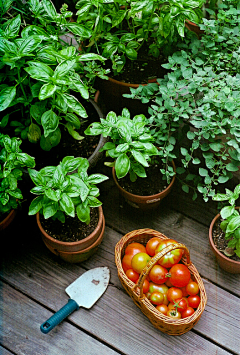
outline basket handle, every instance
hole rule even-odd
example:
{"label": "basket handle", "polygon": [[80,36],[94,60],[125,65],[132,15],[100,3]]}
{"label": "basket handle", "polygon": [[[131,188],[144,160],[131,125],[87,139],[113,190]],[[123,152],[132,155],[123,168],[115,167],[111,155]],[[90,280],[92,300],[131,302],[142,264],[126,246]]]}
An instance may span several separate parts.
{"label": "basket handle", "polygon": [[183,249],[187,260],[186,264],[187,266],[191,265],[190,256],[189,250],[188,249],[185,245],[181,243],[176,243],[178,244],[172,244],[163,249],[162,251],[158,253],[153,257],[151,259],[144,268],[141,273],[139,277],[138,283],[133,286],[132,288],[133,292],[136,288],[140,288],[140,299],[143,298],[143,284],[148,274],[154,265],[165,255],[173,250],[178,249]]}

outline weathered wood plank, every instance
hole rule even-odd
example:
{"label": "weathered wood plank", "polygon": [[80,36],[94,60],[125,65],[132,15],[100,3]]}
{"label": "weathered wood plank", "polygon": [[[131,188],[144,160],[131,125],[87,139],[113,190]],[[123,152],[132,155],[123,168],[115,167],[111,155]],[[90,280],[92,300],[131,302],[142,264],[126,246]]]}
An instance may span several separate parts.
{"label": "weathered wood plank", "polygon": [[[187,333],[179,337],[171,337],[156,330],[142,313],[133,303],[129,296],[123,291],[119,280],[114,262],[114,247],[121,235],[106,227],[105,237],[97,254],[88,261],[80,265],[71,265],[57,259],[37,240],[31,248],[27,249],[23,246],[21,250],[17,247],[17,253],[3,259],[2,276],[7,282],[49,308],[56,311],[66,302],[67,298],[64,289],[86,269],[106,264],[111,270],[111,283],[104,295],[91,310],[80,310],[71,316],[71,320],[76,324],[113,347],[126,354],[136,354],[136,347],[139,354],[146,354],[150,346],[153,354],[160,354],[169,353],[169,349],[175,349],[177,354],[188,353],[193,354],[196,346],[200,349],[198,354],[221,354],[227,353],[194,332]],[[232,295],[228,301],[228,293],[207,282],[209,298],[208,305],[199,322],[195,327],[196,331],[224,346],[234,352],[238,349],[233,329],[235,322],[235,312],[238,300]],[[223,300],[229,312],[229,316],[222,317],[218,301],[219,297]],[[227,332],[226,325],[226,319],[230,325],[231,332]],[[38,322],[44,321],[44,317]],[[144,345],[142,340],[144,337]]]}
{"label": "weathered wood plank", "polygon": [[[103,209],[107,225],[124,235],[125,234],[136,229],[147,228],[158,230],[167,236],[185,244],[189,248],[192,261],[197,268],[201,276],[224,288],[228,289],[233,293],[240,296],[240,288],[235,286],[240,284],[240,274],[236,275],[229,274],[221,269],[218,265],[209,245],[208,236],[208,226],[201,223],[188,217],[183,213],[176,211],[163,200],[162,204],[156,210],[148,211],[141,211],[130,206],[120,197],[114,185],[113,185],[104,192],[102,200],[103,202]],[[182,210],[185,210],[183,205]],[[165,198],[167,202],[168,197]]]}
{"label": "weathered wood plank", "polygon": [[13,353],[8,350],[4,348],[0,345],[0,354],[3,355],[13,355]]}
{"label": "weathered wood plank", "polygon": [[[52,313],[9,286],[1,283],[1,292],[2,296],[0,302],[0,307],[2,316],[1,323],[1,339],[3,346],[15,353],[20,355],[40,355],[44,354],[59,355],[71,354],[72,355],[86,354],[91,355],[102,354],[113,355],[118,353],[111,349],[67,322],[61,323],[61,329],[55,328],[47,335],[40,332],[39,323],[42,319],[47,320],[52,314]],[[10,354],[8,351],[6,354]]]}

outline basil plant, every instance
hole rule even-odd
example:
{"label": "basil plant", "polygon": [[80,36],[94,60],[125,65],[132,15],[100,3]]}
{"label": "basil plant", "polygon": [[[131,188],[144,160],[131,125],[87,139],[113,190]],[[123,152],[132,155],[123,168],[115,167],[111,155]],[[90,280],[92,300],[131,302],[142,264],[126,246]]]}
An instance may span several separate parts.
{"label": "basil plant", "polygon": [[20,138],[15,137],[11,138],[7,135],[1,134],[0,132],[0,216],[6,213],[9,213],[12,209],[16,209],[18,206],[19,200],[23,199],[22,192],[18,185],[18,183],[22,178],[24,172],[24,168],[31,168],[35,167],[35,162],[34,158],[27,154],[23,152],[20,148],[22,142]]}
{"label": "basil plant", "polygon": [[187,1],[189,0],[154,0],[134,1],[124,0],[120,2],[116,0],[110,0],[106,1],[100,0],[91,1],[87,0],[79,0],[76,5],[78,18],[78,22],[84,22],[89,32],[88,45],[85,50],[93,50],[101,54],[111,60],[114,72],[121,72],[127,59],[136,60],[141,47],[146,45],[149,55],[157,58],[164,50],[168,55],[172,49],[174,44],[185,35],[185,21],[189,20],[197,24],[201,22],[203,16],[202,7],[205,1],[201,0]]}
{"label": "basil plant", "polygon": [[[8,0],[9,5],[1,19],[0,26],[0,68],[2,72],[0,76],[0,109],[3,113],[0,123],[0,128],[5,128],[9,125],[14,127],[15,135],[20,135],[22,139],[28,138],[30,142],[35,143],[39,141],[42,149],[49,150],[60,142],[61,136],[61,131],[60,127],[64,127],[74,138],[79,140],[83,138],[75,130],[80,128],[81,122],[88,117],[83,102],[88,99],[93,90],[93,81],[96,76],[105,77],[103,71],[96,61],[103,62],[104,58],[94,53],[82,54],[78,51],[78,45],[75,40],[74,44],[69,40],[70,32],[75,39],[80,40],[87,36],[81,24],[71,22],[72,13],[67,10],[65,4],[61,10],[61,14],[57,13],[53,3],[49,0],[29,0],[27,4],[31,17],[25,21],[23,11],[17,14],[15,7],[11,8],[11,0]],[[10,16],[11,10],[15,12]],[[26,26],[26,21],[31,24]]]}
{"label": "basil plant", "polygon": [[100,183],[108,179],[107,176],[100,174],[92,174],[88,176],[87,170],[89,166],[89,163],[87,159],[81,157],[75,158],[71,156],[67,156],[60,162],[58,166],[47,166],[38,171],[34,169],[28,169],[29,175],[35,186],[29,191],[37,196],[31,203],[29,209],[29,215],[33,215],[39,212],[43,215],[45,219],[51,218],[60,220],[63,224],[65,221],[65,215],[72,217],[77,216],[79,220],[87,224],[90,224],[90,208],[100,207],[102,203],[98,200],[99,190],[95,185]]}
{"label": "basil plant", "polygon": [[153,161],[151,157],[158,156],[159,152],[157,148],[154,144],[155,140],[151,134],[147,119],[143,114],[137,115],[131,119],[130,114],[127,108],[123,108],[121,116],[117,116],[113,111],[109,112],[105,119],[101,118],[101,121],[92,123],[85,132],[86,135],[97,135],[101,134],[105,137],[109,137],[109,141],[101,148],[101,151],[106,151],[106,155],[114,159],[114,162],[110,163],[105,163],[106,165],[115,167],[116,174],[118,179],[125,177],[129,172],[131,181],[135,181],[139,177],[143,178],[147,177],[146,170]]}
{"label": "basil plant", "polygon": [[226,189],[226,194],[219,193],[213,196],[213,200],[218,201],[228,201],[229,205],[222,208],[220,212],[222,220],[220,227],[225,233],[225,239],[228,240],[228,250],[224,252],[233,255],[235,252],[238,257],[240,257],[240,214],[238,209],[236,209],[236,202],[240,196],[240,184],[238,184],[233,191]]}

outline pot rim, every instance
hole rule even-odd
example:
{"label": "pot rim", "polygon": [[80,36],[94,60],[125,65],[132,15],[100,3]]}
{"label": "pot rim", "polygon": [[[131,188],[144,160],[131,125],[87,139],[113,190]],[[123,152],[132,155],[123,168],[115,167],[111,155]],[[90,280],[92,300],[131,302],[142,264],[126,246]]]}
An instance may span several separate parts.
{"label": "pot rim", "polygon": [[[154,197],[155,198],[156,198],[167,191],[167,190],[171,189],[174,183],[176,177],[176,173],[173,177],[169,185],[162,191],[156,194],[152,195],[145,195],[145,196],[133,194],[122,188],[118,182],[115,171],[115,170],[114,166],[112,169],[113,175],[112,173],[115,182],[119,189],[125,193],[131,196],[139,196],[143,199],[149,199]],[[173,164],[174,171],[176,171],[176,167],[174,161],[172,161],[172,166]]]}
{"label": "pot rim", "polygon": [[73,242],[64,242],[60,241],[57,239],[53,238],[49,235],[46,232],[43,228],[40,222],[40,216],[39,211],[36,215],[36,218],[38,226],[42,234],[49,240],[57,245],[71,246],[75,246],[86,242],[87,241],[91,240],[96,233],[97,232],[99,232],[102,227],[103,221],[103,211],[102,206],[99,206],[98,208],[98,212],[99,216],[98,223],[96,227],[92,233],[85,238],[81,240]]}
{"label": "pot rim", "polygon": [[17,211],[18,210],[12,209],[3,220],[0,221],[0,230],[4,229],[9,225],[16,215]]}
{"label": "pot rim", "polygon": [[[214,225],[216,222],[220,217],[220,213],[218,213],[214,218],[211,223],[209,229],[209,240],[212,247],[217,254],[223,259],[234,264],[235,265],[239,265],[240,263],[240,261],[236,261],[229,258],[219,251],[216,247],[213,241],[212,234],[213,229]],[[240,207],[238,207],[236,208],[240,208]]]}

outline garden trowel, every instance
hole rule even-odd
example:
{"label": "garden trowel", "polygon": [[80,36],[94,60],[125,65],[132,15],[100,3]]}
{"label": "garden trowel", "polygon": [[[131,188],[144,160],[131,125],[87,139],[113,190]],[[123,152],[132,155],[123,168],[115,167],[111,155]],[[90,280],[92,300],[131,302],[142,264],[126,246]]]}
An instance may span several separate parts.
{"label": "garden trowel", "polygon": [[68,301],[68,303],[59,310],[45,322],[39,327],[43,333],[47,333],[51,330],[74,311],[79,309],[81,307],[87,308],[87,309],[91,308],[94,304],[102,295],[105,291],[108,285],[110,277],[110,270],[106,267],[98,267],[88,271],[84,273],[77,279],[65,289],[70,298]]}

